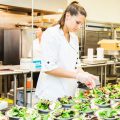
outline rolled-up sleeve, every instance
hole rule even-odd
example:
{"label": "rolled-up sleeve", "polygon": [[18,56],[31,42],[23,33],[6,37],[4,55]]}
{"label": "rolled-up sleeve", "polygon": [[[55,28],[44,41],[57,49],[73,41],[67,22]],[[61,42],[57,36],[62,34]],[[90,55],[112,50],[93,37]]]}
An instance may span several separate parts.
{"label": "rolled-up sleeve", "polygon": [[56,38],[53,33],[50,32],[52,31],[45,31],[42,36],[41,42],[41,46],[42,50],[41,48],[42,56],[41,55],[42,59],[42,68],[41,70],[45,72],[46,71],[50,71],[57,68],[58,66],[57,62],[58,58],[58,52],[59,48],[58,43],[56,39]]}

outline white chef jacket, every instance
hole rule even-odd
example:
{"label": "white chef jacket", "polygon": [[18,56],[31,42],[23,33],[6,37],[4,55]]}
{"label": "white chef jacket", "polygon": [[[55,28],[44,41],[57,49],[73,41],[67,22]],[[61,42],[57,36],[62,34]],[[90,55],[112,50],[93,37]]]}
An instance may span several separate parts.
{"label": "white chef jacket", "polygon": [[[33,58],[41,59],[41,47],[39,39],[38,38],[34,40],[33,41]],[[32,49],[30,49],[28,57],[32,57]]]}
{"label": "white chef jacket", "polygon": [[59,28],[61,26],[57,25],[50,28],[49,28],[43,33],[41,41],[41,50],[42,54],[41,58],[42,62],[42,66],[41,73],[40,73],[35,93],[39,99],[43,99],[42,98],[51,100],[55,100],[59,97],[68,96],[74,96],[77,86],[77,82],[75,79],[58,77],[46,74],[45,71],[49,71],[58,68],[58,67],[63,68],[67,70],[75,71],[75,68],[76,70],[79,63],[79,47],[78,40],[77,36],[73,33],[70,33],[70,42],[67,41],[64,35],[63,30]]}

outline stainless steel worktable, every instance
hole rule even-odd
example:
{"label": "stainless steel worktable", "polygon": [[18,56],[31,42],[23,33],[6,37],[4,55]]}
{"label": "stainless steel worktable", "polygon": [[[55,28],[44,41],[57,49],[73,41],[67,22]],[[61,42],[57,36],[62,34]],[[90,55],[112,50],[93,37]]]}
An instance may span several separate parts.
{"label": "stainless steel worktable", "polygon": [[[106,78],[107,70],[107,66],[111,65],[115,66],[113,65],[120,65],[120,62],[110,61],[105,62],[107,63],[99,64],[86,64],[82,63],[81,66],[82,68],[95,67],[100,67],[101,69],[100,68],[101,74],[100,72],[101,80],[101,88],[102,86],[104,81],[104,85],[106,86]],[[104,75],[104,79],[103,78]],[[103,73],[104,71],[104,74]]]}
{"label": "stainless steel worktable", "polygon": [[17,75],[19,74],[23,74],[24,76],[24,106],[26,106],[26,74],[31,71],[25,70],[16,69],[20,66],[7,66],[9,65],[5,66],[3,65],[1,66],[0,67],[0,76],[13,75],[14,77],[14,105],[16,105],[16,87]]}
{"label": "stainless steel worktable", "polygon": [[[26,99],[26,88],[27,74],[30,73],[31,73],[31,77],[32,77],[34,72],[40,72],[40,69],[30,69],[32,70],[24,69],[20,69],[20,65],[4,65],[0,66],[0,76],[13,75],[14,77],[14,105],[16,105],[16,87],[17,75],[19,74],[23,74],[24,76],[24,105],[25,107],[27,102]],[[32,87],[31,90],[31,99],[30,106],[32,106]],[[32,84],[32,80],[31,78],[31,82]]]}

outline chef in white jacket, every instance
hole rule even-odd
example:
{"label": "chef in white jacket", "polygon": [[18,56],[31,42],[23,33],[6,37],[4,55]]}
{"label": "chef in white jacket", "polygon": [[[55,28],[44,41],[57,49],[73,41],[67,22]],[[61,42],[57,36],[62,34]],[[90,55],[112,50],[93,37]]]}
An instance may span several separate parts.
{"label": "chef in white jacket", "polygon": [[[43,30],[43,29],[39,27],[40,28],[37,28],[35,32],[36,34],[36,38],[37,39],[33,40],[33,44],[29,52],[28,57],[33,57],[33,60],[36,61],[34,60],[41,61],[41,38]],[[39,75],[38,71],[37,73],[33,73],[33,79],[34,83],[33,81],[33,87],[36,87],[37,82]],[[32,55],[33,52],[33,56]],[[40,67],[39,65],[38,67]]]}
{"label": "chef in white jacket", "polygon": [[77,86],[77,81],[79,81],[82,83],[86,84],[91,89],[95,87],[95,81],[97,78],[93,75],[89,73],[85,72],[81,69],[78,69],[79,63],[79,48],[78,39],[74,32],[78,31],[83,23],[84,23],[86,17],[86,13],[85,9],[81,6],[80,6],[78,2],[74,1],[67,7],[61,18],[56,25],[49,28],[42,34],[41,46],[42,58],[42,67],[38,82],[37,83],[36,92],[36,96],[40,99],[42,98],[51,100],[55,100],[59,97],[68,96],[74,96]]}
{"label": "chef in white jacket", "polygon": [[[36,32],[35,30],[36,35],[36,39],[34,41],[33,39],[33,43],[32,47],[29,52],[28,57],[34,57],[32,58],[37,59],[41,59],[41,44],[40,46],[41,42],[42,30],[42,28],[37,28]],[[32,52],[33,52],[33,56],[32,56]]]}

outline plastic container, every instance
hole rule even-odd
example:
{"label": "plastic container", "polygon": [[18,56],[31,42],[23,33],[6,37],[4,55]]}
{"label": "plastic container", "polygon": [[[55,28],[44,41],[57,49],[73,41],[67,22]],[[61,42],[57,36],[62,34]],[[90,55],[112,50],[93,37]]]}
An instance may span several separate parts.
{"label": "plastic container", "polygon": [[32,67],[32,59],[30,58],[21,58],[20,61],[20,69],[31,69]]}
{"label": "plastic container", "polygon": [[33,88],[33,84],[31,83],[32,81],[31,82],[31,77],[29,77],[27,78],[26,87],[28,89]]}

